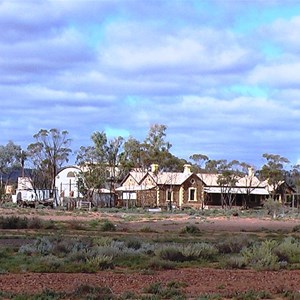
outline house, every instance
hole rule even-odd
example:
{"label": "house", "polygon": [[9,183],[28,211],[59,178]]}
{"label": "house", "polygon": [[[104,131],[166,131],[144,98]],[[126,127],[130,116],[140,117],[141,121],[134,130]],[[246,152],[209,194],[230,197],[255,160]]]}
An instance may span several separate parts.
{"label": "house", "polygon": [[233,206],[237,206],[250,207],[260,206],[265,198],[269,196],[269,192],[266,184],[258,179],[254,174],[251,168],[250,168],[247,176],[237,178],[236,183],[232,186],[220,185],[218,181],[220,174],[198,174],[199,178],[203,181],[204,185],[205,202],[205,206],[217,206],[222,205],[222,197],[229,195]]}
{"label": "house", "polygon": [[129,206],[146,207],[150,208],[159,207],[168,209],[174,207],[183,208],[187,207],[196,208],[200,208],[203,204],[204,197],[203,190],[203,184],[201,180],[196,174],[191,172],[191,165],[185,164],[183,172],[158,172],[158,165],[153,164],[150,171],[136,170],[131,171],[123,180],[120,187],[115,190],[121,193],[121,199],[123,199],[123,204],[128,207]]}
{"label": "house", "polygon": [[233,206],[239,206],[250,207],[259,206],[265,198],[269,196],[269,192],[266,187],[266,184],[255,177],[252,169],[249,169],[249,174],[243,177],[237,178],[237,182],[232,186],[220,185],[218,181],[220,174],[196,174],[191,171],[191,165],[185,164],[183,172],[158,172],[158,165],[152,165],[150,171],[138,169],[132,170],[124,179],[120,187],[116,189],[121,195],[124,206],[129,207],[133,206],[140,207],[147,207],[151,208],[156,207],[166,208],[177,207],[181,209],[188,208],[193,208],[197,209],[212,206],[222,206],[222,197],[229,196]]}

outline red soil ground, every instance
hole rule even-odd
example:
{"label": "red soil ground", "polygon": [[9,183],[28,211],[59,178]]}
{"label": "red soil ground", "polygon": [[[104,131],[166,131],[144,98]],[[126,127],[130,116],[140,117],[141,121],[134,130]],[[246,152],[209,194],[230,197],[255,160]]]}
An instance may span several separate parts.
{"label": "red soil ground", "polygon": [[[163,284],[173,281],[186,283],[184,290],[191,299],[203,294],[212,293],[224,295],[224,299],[234,293],[242,293],[250,290],[257,291],[269,291],[273,294],[279,294],[285,291],[291,291],[300,292],[300,270],[268,271],[259,272],[252,270],[226,270],[206,268],[186,269],[159,271],[152,275],[144,275],[140,273],[130,273],[125,270],[102,271],[96,274],[85,274],[45,273],[4,274],[0,274],[0,290],[17,293],[35,293],[47,289],[59,291],[73,291],[79,286],[85,284],[110,287],[113,292],[119,295],[126,291],[143,292],[143,288],[148,286],[152,283],[159,282]],[[153,215],[144,219],[140,217],[125,215],[121,213],[112,214],[86,213],[80,215],[71,213],[58,215],[50,211],[37,217],[59,221],[68,221],[73,220],[82,221],[94,219],[111,219],[117,226],[118,230],[128,232],[137,231],[146,226],[158,232],[172,231],[179,232],[186,224],[196,224],[201,230],[210,232],[221,231],[234,233],[244,231],[252,232],[264,230],[274,231],[291,232],[295,226],[300,224],[299,220],[286,220],[258,219],[234,217],[226,218],[204,218],[189,216],[185,214],[179,215],[171,215],[162,219],[160,215]],[[15,210],[0,210],[0,215],[9,215],[14,214]],[[38,215],[34,210],[29,214],[33,217]]]}

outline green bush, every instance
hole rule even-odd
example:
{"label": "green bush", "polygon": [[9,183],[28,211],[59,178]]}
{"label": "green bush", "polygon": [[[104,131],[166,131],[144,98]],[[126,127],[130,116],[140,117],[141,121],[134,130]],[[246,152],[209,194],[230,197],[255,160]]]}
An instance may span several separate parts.
{"label": "green bush", "polygon": [[245,248],[241,251],[241,253],[245,261],[246,266],[249,266],[255,268],[253,269],[262,270],[278,270],[280,266],[278,258],[274,253],[275,246],[276,248],[278,244],[276,241],[272,240],[265,240],[264,242],[258,243],[253,244],[251,247]]}
{"label": "green bush", "polygon": [[207,260],[215,258],[218,253],[218,249],[213,245],[208,243],[202,242],[200,243],[192,243],[185,245],[182,246],[182,253],[185,258],[185,260],[207,259]]}
{"label": "green bush", "polygon": [[168,246],[170,247],[165,247],[159,250],[157,254],[162,259],[177,262],[182,262],[186,260],[186,258],[182,252],[181,253],[181,249],[179,249],[174,246]]}
{"label": "green bush", "polygon": [[238,253],[244,248],[250,246],[253,242],[252,238],[251,237],[250,239],[248,235],[239,235],[237,236],[230,236],[225,238],[225,240],[218,242],[216,245],[220,253],[227,254],[234,253]]}
{"label": "green bush", "polygon": [[16,216],[11,216],[5,217],[1,216],[0,219],[0,228],[3,229],[27,229],[28,227],[28,218],[24,217],[23,218]]}
{"label": "green bush", "polygon": [[73,293],[76,298],[78,297],[81,299],[94,299],[109,300],[116,299],[111,290],[109,287],[104,287],[85,285],[81,285]]}
{"label": "green bush", "polygon": [[104,255],[100,256],[99,255],[94,257],[88,258],[86,259],[86,263],[89,269],[90,269],[96,272],[100,270],[111,269],[115,268],[114,267],[113,261],[113,257]]}
{"label": "green bush", "polygon": [[156,271],[163,270],[171,270],[176,268],[176,264],[174,262],[170,261],[163,260],[157,257],[152,257],[147,264],[147,270],[152,270]]}
{"label": "green bush", "polygon": [[131,238],[127,240],[126,241],[125,243],[126,247],[131,248],[137,250],[141,248],[142,244],[140,240],[133,238]]}
{"label": "green bush", "polygon": [[101,231],[116,231],[116,226],[110,221],[109,220],[105,220],[101,225]]}
{"label": "green bush", "polygon": [[294,226],[292,230],[294,232],[300,232],[300,224],[299,224],[295,226]]}
{"label": "green bush", "polygon": [[195,225],[186,225],[181,231],[181,233],[194,234],[198,234],[200,233],[200,229]]}
{"label": "green bush", "polygon": [[227,257],[220,261],[220,265],[222,268],[235,269],[241,269],[245,267],[246,265],[244,257],[240,256],[230,255],[232,256]]}
{"label": "green bush", "polygon": [[281,261],[285,261],[288,263],[299,263],[300,261],[300,241],[292,237],[286,237],[276,248],[275,246],[274,252],[277,256],[280,262]]}

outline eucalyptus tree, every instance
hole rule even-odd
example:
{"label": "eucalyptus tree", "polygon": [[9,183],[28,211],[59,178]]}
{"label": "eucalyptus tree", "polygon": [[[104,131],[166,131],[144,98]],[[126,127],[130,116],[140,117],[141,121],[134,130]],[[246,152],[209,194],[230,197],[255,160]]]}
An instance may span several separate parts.
{"label": "eucalyptus tree", "polygon": [[169,156],[169,151],[172,146],[166,139],[166,134],[167,126],[160,124],[152,124],[149,129],[148,134],[145,139],[143,144],[142,144],[144,152],[143,151],[144,157],[144,162],[147,167],[154,163],[159,165],[163,169],[167,164]]}
{"label": "eucalyptus tree", "polygon": [[38,188],[46,188],[50,190],[50,196],[54,197],[57,205],[57,201],[55,193],[55,178],[57,173],[64,163],[68,162],[70,153],[72,152],[70,148],[71,139],[68,136],[68,131],[65,130],[61,131],[55,128],[50,130],[42,129],[34,135],[35,142],[28,146],[27,151],[28,159],[32,162],[34,170],[34,180],[41,179],[43,180],[34,181],[34,185],[38,185]]}
{"label": "eucalyptus tree", "polygon": [[239,170],[240,164],[237,160],[234,160],[230,162],[223,160],[219,165],[219,173],[218,177],[217,182],[220,187],[221,191],[221,202],[222,208],[227,208],[231,209],[234,202],[236,198],[236,189],[237,183],[241,177],[241,174]]}
{"label": "eucalyptus tree", "polygon": [[77,153],[76,163],[83,169],[82,174],[84,181],[84,186],[81,191],[85,194],[88,200],[92,201],[95,190],[105,187],[109,181],[110,185],[111,193],[117,180],[119,175],[118,171],[120,152],[123,142],[123,138],[119,136],[110,140],[107,137],[106,133],[103,130],[102,132],[96,131],[91,135],[91,139],[94,145],[86,147],[82,146]]}
{"label": "eucalyptus tree", "polygon": [[203,154],[194,154],[189,157],[189,159],[190,159],[194,162],[193,166],[196,172],[202,172],[203,170],[204,165],[209,159],[209,157]]}
{"label": "eucalyptus tree", "polygon": [[[10,141],[5,145],[0,145],[0,172],[1,180],[0,185],[1,183],[0,190],[0,198],[2,198],[4,194],[5,190],[5,186],[7,185],[10,178],[12,174],[16,169],[21,167],[21,163],[20,159],[22,155],[22,151],[20,146],[11,141]],[[5,180],[2,180],[4,176]]]}
{"label": "eucalyptus tree", "polygon": [[[266,153],[262,155],[266,160],[266,162],[262,167],[259,173],[260,173],[260,177],[262,180],[266,180],[270,187],[271,187],[272,197],[274,200],[277,191],[280,186],[285,180],[285,176],[286,172],[285,167],[289,162],[290,161],[286,158],[276,154],[270,154]],[[283,190],[283,198],[285,193]]]}

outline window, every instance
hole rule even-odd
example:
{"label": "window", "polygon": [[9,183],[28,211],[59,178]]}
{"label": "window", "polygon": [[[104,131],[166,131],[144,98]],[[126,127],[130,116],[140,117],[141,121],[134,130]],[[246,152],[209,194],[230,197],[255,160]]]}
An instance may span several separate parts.
{"label": "window", "polygon": [[171,190],[167,190],[166,193],[166,200],[169,201],[173,201],[173,191]]}
{"label": "window", "polygon": [[75,176],[74,172],[71,171],[67,173],[67,177],[70,178],[71,177],[75,177]]}
{"label": "window", "polygon": [[195,201],[197,200],[196,189],[194,188],[189,188],[189,190],[188,197],[189,195],[188,201]]}

